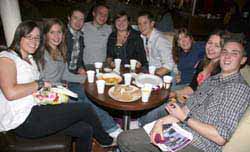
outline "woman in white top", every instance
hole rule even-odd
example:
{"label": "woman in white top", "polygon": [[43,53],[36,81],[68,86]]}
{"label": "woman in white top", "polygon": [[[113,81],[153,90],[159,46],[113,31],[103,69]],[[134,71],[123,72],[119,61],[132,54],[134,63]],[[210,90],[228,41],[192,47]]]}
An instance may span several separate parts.
{"label": "woman in white top", "polygon": [[112,139],[103,129],[95,113],[89,105],[83,103],[67,104],[63,104],[55,106],[48,105],[38,106],[33,97],[32,94],[42,87],[48,87],[50,84],[39,79],[39,72],[36,64],[42,56],[43,36],[37,24],[32,21],[24,21],[17,27],[12,44],[7,50],[0,53],[0,122],[0,132],[12,130],[19,136],[30,138],[37,138],[51,135],[60,132],[76,138],[76,152],[85,151],[90,152],[91,148],[92,134],[102,145],[108,145],[112,143]]}

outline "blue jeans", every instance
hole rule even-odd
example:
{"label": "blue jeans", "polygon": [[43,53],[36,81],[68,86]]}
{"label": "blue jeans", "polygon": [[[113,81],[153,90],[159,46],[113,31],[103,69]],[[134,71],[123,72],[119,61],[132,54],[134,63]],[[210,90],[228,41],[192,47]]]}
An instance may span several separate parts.
{"label": "blue jeans", "polygon": [[[109,113],[105,111],[96,105],[86,96],[83,86],[83,84],[77,83],[68,83],[68,89],[78,94],[78,98],[79,98],[81,102],[89,103],[97,114],[101,122],[103,127],[106,131],[106,132],[110,133],[118,129],[118,127],[116,123],[113,119],[109,114]],[[76,99],[75,101],[77,101]]]}
{"label": "blue jeans", "polygon": [[189,84],[176,84],[171,86],[171,91],[174,91],[182,89],[187,86],[189,86]]}
{"label": "blue jeans", "polygon": [[167,103],[166,103],[162,104],[162,105],[151,110],[144,115],[139,118],[138,120],[140,125],[143,126],[146,124],[159,119],[160,118],[164,117],[164,116],[168,115],[168,113],[165,109],[165,107]]}

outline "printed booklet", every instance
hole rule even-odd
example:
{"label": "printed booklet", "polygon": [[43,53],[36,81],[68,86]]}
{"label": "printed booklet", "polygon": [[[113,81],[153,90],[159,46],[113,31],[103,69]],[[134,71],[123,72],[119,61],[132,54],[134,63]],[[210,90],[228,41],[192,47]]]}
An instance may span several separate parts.
{"label": "printed booklet", "polygon": [[[192,133],[189,132],[180,127],[178,124],[174,123],[175,124],[168,124],[163,126],[163,130],[164,140],[161,140],[159,135],[156,139],[155,139],[158,144],[157,145],[162,151],[167,152],[175,152],[183,148],[189,144],[193,140],[193,136]],[[143,127],[147,133],[149,135],[155,123],[155,121],[148,124],[147,124]]]}

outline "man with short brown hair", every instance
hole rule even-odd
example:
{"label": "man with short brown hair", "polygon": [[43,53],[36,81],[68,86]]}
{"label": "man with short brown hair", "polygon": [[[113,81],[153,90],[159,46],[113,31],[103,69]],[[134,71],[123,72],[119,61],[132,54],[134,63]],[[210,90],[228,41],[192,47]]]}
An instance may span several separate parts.
{"label": "man with short brown hair", "polygon": [[93,10],[92,14],[93,16],[93,21],[87,22],[84,27],[83,30],[85,37],[84,41],[85,43],[84,59],[86,66],[86,68],[94,68],[93,64],[96,62],[105,62],[106,56],[106,50],[108,37],[112,31],[112,30],[111,26],[106,24],[108,19],[109,12],[109,8],[105,5],[97,5]]}
{"label": "man with short brown hair", "polygon": [[234,39],[230,39],[225,43],[220,56],[220,64],[222,72],[207,79],[188,99],[185,106],[181,107],[176,103],[171,103],[167,104],[166,109],[170,114],[156,121],[149,137],[143,129],[132,130],[121,134],[118,138],[118,143],[122,152],[138,151],[149,152],[159,152],[160,150],[154,145],[156,144],[155,137],[158,133],[162,141],[164,139],[163,134],[163,124],[181,123],[183,128],[193,134],[194,138],[192,142],[180,152],[200,152],[204,151],[209,152],[218,152],[222,151],[222,146],[226,144],[230,139],[236,128],[240,119],[249,105],[250,95],[250,89],[246,82],[239,72],[240,66],[245,63],[246,60],[244,48],[241,43]]}

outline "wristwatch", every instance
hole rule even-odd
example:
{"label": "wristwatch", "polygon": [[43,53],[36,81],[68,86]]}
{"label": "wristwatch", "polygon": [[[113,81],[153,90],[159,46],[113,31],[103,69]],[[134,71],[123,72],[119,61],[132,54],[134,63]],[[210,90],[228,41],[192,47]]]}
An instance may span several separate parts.
{"label": "wristwatch", "polygon": [[36,90],[39,90],[44,87],[44,81],[41,79],[37,80],[34,81],[38,84],[38,89]]}
{"label": "wristwatch", "polygon": [[188,121],[191,117],[192,116],[188,114],[184,120],[181,122],[184,124],[187,126],[188,126]]}

